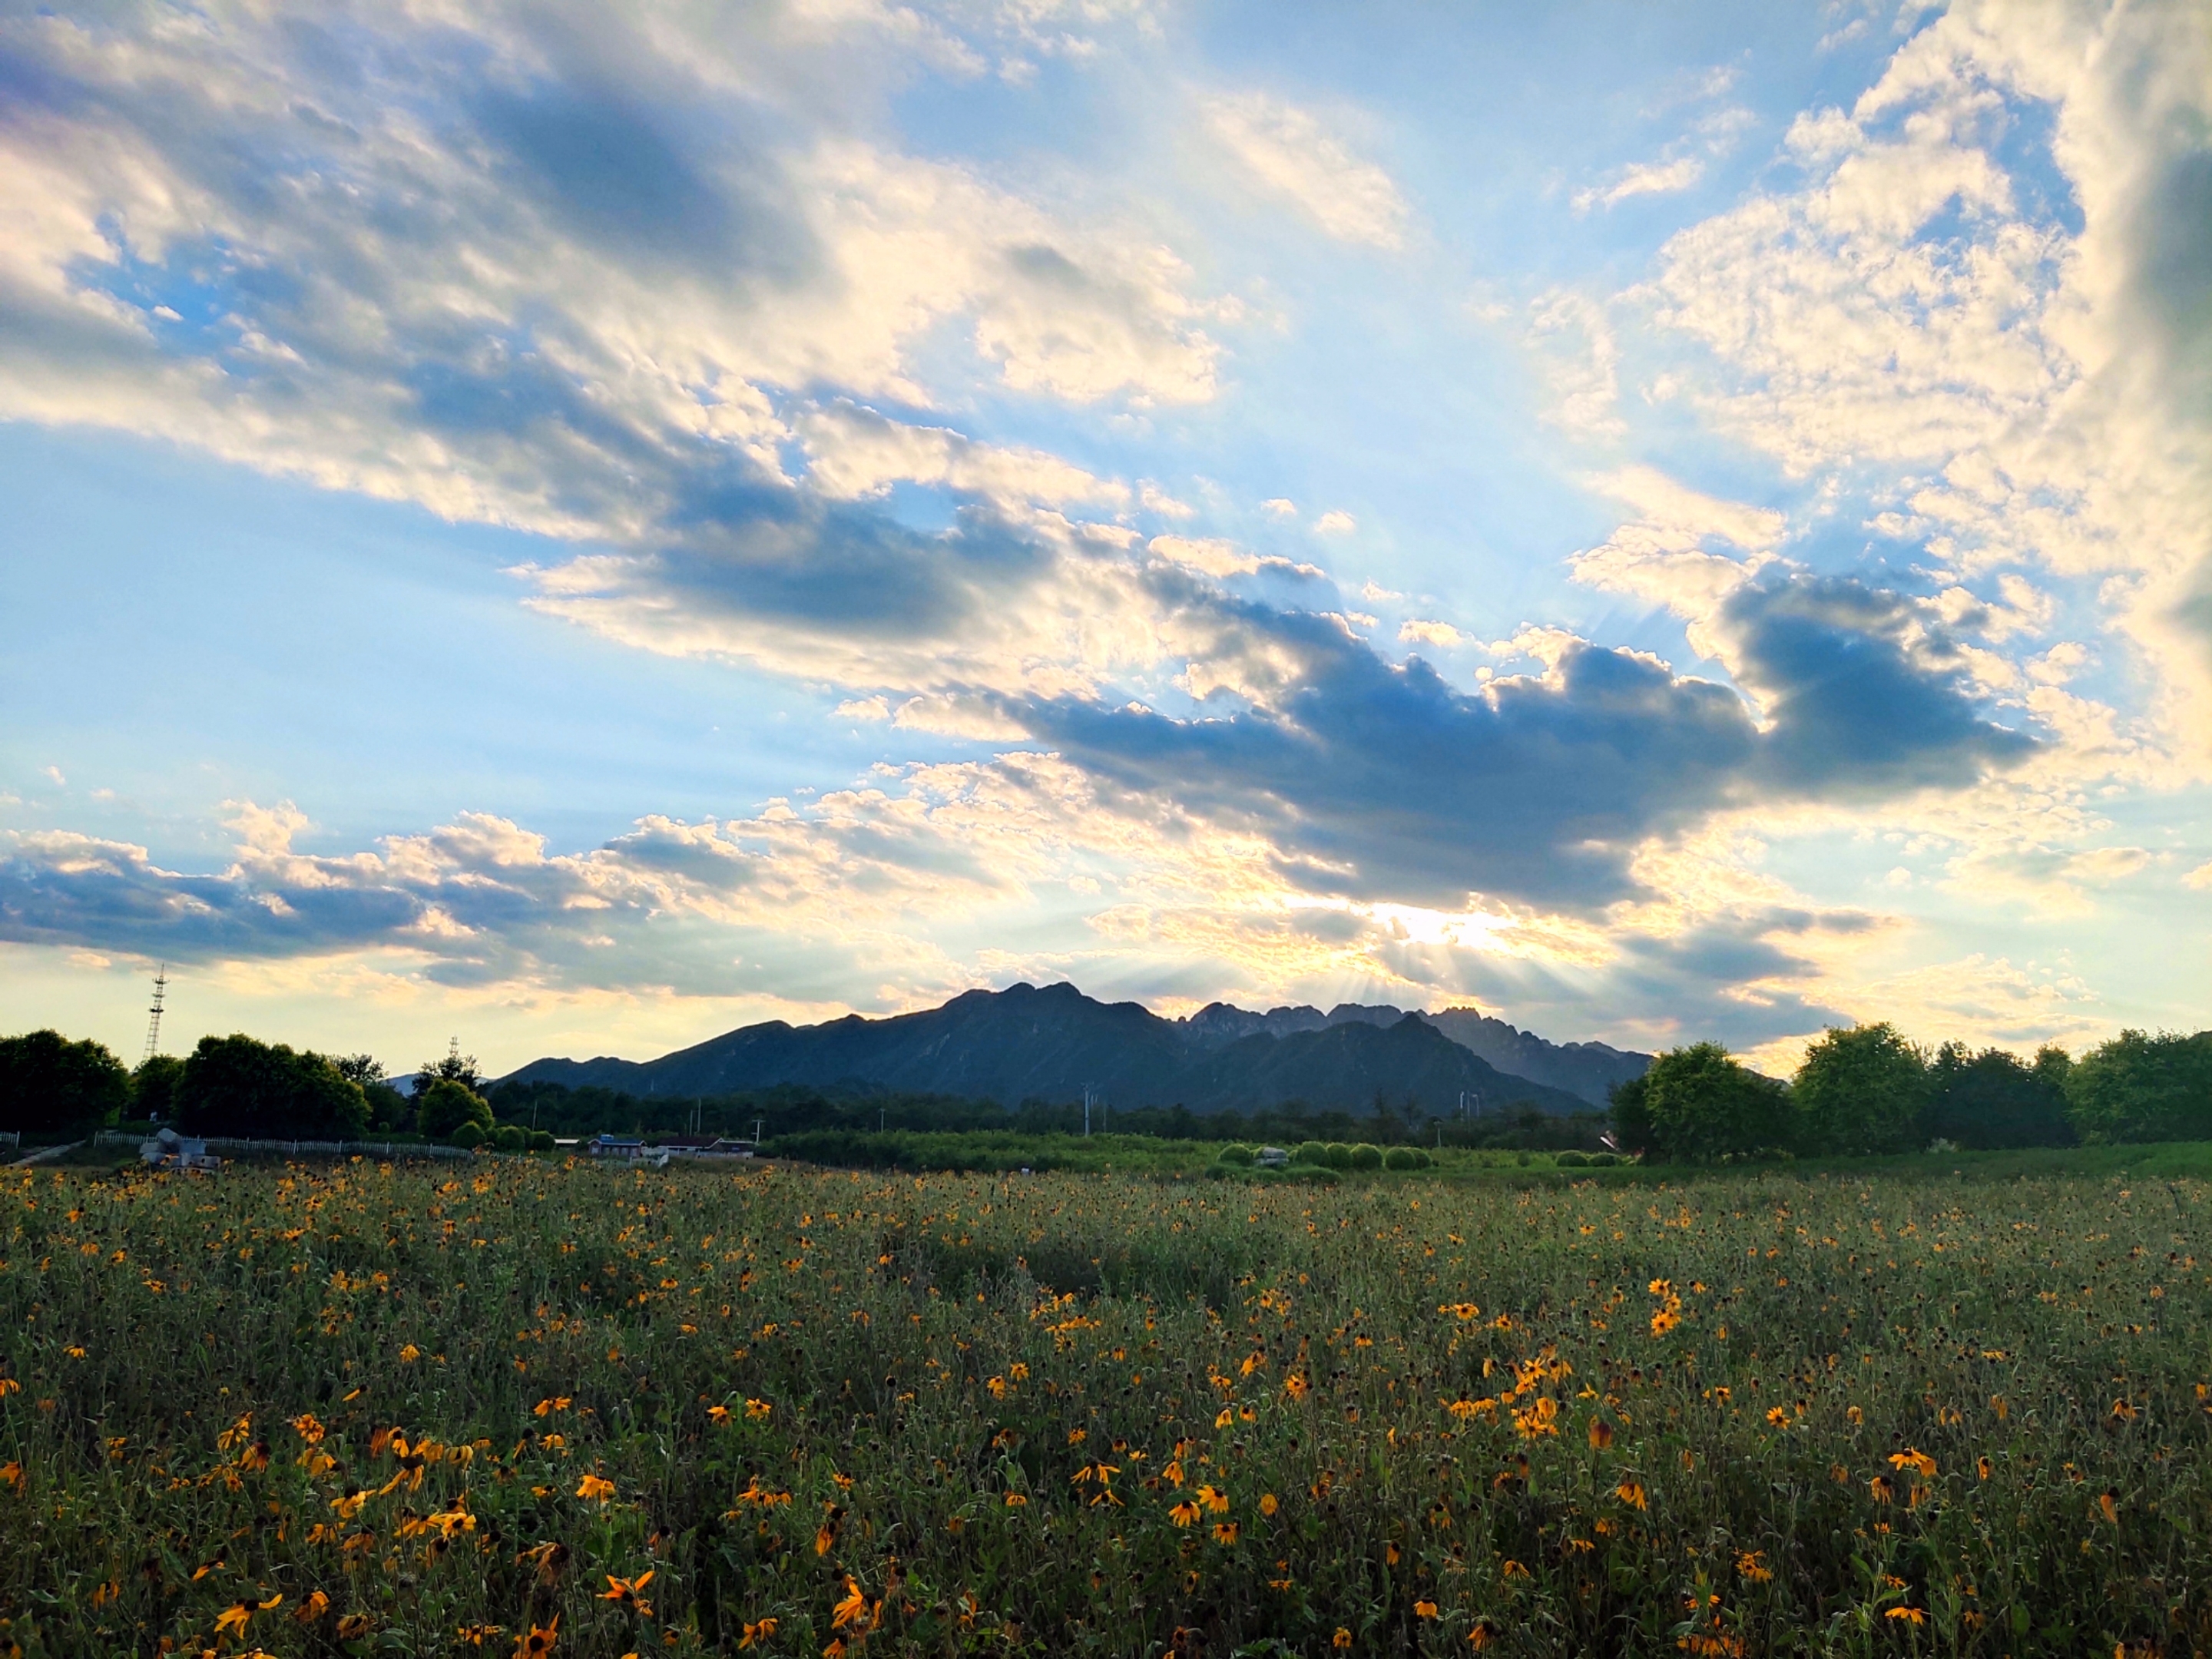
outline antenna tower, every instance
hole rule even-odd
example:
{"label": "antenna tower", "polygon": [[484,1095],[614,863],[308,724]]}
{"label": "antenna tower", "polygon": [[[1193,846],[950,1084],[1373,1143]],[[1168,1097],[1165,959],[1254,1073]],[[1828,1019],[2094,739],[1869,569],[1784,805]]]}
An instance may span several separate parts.
{"label": "antenna tower", "polygon": [[142,1061],[149,1060],[158,1053],[160,1028],[164,1007],[166,988],[166,963],[162,963],[155,977],[153,998],[149,1011],[149,1023]]}

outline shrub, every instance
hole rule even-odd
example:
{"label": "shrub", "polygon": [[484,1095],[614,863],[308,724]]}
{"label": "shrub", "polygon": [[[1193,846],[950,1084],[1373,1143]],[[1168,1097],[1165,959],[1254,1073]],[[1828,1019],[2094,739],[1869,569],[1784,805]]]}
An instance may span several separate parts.
{"label": "shrub", "polygon": [[1588,1167],[1591,1161],[1591,1156],[1575,1150],[1567,1150],[1558,1153],[1553,1159],[1555,1166],[1564,1168],[1575,1168]]}
{"label": "shrub", "polygon": [[496,1151],[507,1153],[520,1153],[529,1149],[530,1132],[522,1126],[508,1124],[500,1126],[491,1133],[490,1144]]}
{"label": "shrub", "polygon": [[197,1133],[252,1138],[345,1139],[360,1136],[370,1115],[363,1091],[319,1054],[234,1034],[228,1037],[204,1036],[185,1063],[175,1090],[179,1127]]}
{"label": "shrub", "polygon": [[1425,1159],[1419,1149],[1407,1146],[1393,1146],[1385,1152],[1382,1158],[1382,1168],[1395,1171],[1413,1170],[1422,1167]]}
{"label": "shrub", "polygon": [[1370,1143],[1359,1143],[1349,1148],[1346,1167],[1358,1170],[1369,1171],[1380,1170],[1383,1165],[1383,1154],[1380,1148]]}
{"label": "shrub", "polygon": [[1249,1167],[1253,1164],[1255,1154],[1253,1149],[1244,1144],[1231,1142],[1219,1148],[1214,1161],[1222,1164],[1237,1167]]}
{"label": "shrub", "polygon": [[531,1130],[528,1133],[528,1150],[533,1152],[550,1152],[556,1149],[556,1137],[550,1130]]}
{"label": "shrub", "polygon": [[440,1078],[430,1082],[416,1098],[416,1121],[420,1133],[433,1139],[453,1140],[455,1145],[469,1144],[455,1139],[456,1131],[465,1124],[474,1123],[479,1130],[478,1142],[489,1137],[495,1126],[491,1108],[483,1097],[456,1079]]}
{"label": "shrub", "polygon": [[1325,1168],[1329,1166],[1328,1148],[1325,1144],[1316,1140],[1309,1140],[1299,1144],[1293,1152],[1291,1163]]}
{"label": "shrub", "polygon": [[449,1135],[450,1145],[466,1149],[472,1149],[484,1144],[488,1138],[485,1129],[472,1118],[462,1121]]}
{"label": "shrub", "polygon": [[1346,1143],[1331,1142],[1325,1145],[1322,1161],[1329,1168],[1339,1170],[1348,1170],[1351,1166],[1352,1147]]}
{"label": "shrub", "polygon": [[33,1133],[79,1133],[115,1120],[128,1098],[128,1073],[107,1048],[94,1041],[70,1042],[50,1029],[0,1040],[0,1128]]}

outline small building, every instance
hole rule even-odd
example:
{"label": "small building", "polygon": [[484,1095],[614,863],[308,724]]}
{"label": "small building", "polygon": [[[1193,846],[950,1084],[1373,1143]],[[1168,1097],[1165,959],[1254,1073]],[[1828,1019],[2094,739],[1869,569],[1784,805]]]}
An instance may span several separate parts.
{"label": "small building", "polygon": [[749,1158],[754,1156],[754,1149],[750,1143],[719,1137],[696,1136],[677,1136],[662,1139],[658,1144],[659,1149],[676,1157],[708,1158]]}
{"label": "small building", "polygon": [[585,1143],[585,1149],[589,1155],[595,1157],[635,1158],[645,1150],[642,1139],[639,1138],[617,1136],[603,1133]]}
{"label": "small building", "polygon": [[180,1135],[173,1128],[165,1126],[140,1146],[141,1160],[154,1169],[187,1171],[210,1171],[221,1169],[222,1160],[208,1153],[204,1139]]}
{"label": "small building", "polygon": [[1253,1162],[1255,1167],[1261,1168],[1279,1169],[1287,1167],[1291,1160],[1291,1155],[1285,1149],[1264,1145],[1255,1152]]}

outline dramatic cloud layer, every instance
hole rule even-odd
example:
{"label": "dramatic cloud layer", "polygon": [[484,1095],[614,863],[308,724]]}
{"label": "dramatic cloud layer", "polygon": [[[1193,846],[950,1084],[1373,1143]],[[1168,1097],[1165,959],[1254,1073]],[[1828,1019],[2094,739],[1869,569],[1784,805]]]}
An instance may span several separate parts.
{"label": "dramatic cloud layer", "polygon": [[1778,1054],[1826,1020],[1917,1011],[1950,1033],[2094,1030],[2097,993],[2072,968],[1984,945],[1923,894],[2002,919],[2093,915],[2135,883],[2201,908],[2206,849],[2168,804],[2212,766],[2212,19],[2197,4],[1955,6],[1876,53],[1846,30],[1805,52],[1870,53],[1843,104],[1761,104],[1763,64],[1710,48],[1680,74],[1613,90],[1620,142],[1539,170],[1496,130],[1469,155],[1457,107],[1349,94],[1325,57],[1217,71],[1191,19],[1138,0],[616,9],[485,3],[432,8],[139,7],[0,19],[0,421],[137,434],[201,458],[526,535],[511,593],[562,638],[766,671],[898,747],[862,786],[686,823],[639,800],[632,832],[563,852],[489,799],[440,828],[389,823],[372,849],[309,854],[306,812],[235,806],[235,859],[215,871],[85,827],[33,769],[8,778],[0,940],[203,963],[351,961],[456,991],[532,986],[893,1007],[1016,972],[1066,971],[1166,1001],[1228,993],[1498,998],[1573,1035],[1715,1030]]}

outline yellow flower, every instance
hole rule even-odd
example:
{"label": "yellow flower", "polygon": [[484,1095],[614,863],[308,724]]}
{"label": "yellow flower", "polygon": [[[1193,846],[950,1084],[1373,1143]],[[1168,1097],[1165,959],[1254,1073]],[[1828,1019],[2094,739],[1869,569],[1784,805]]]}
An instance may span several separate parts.
{"label": "yellow flower", "polygon": [[1352,1645],[1353,1638],[1348,1628],[1339,1626],[1332,1638],[1332,1648],[1340,1650],[1349,1650]]}
{"label": "yellow flower", "polygon": [[644,1617],[651,1617],[653,1608],[640,1595],[654,1577],[653,1571],[648,1571],[634,1582],[607,1575],[610,1589],[598,1598],[612,1601]]}
{"label": "yellow flower", "polygon": [[1217,1522],[1212,1530],[1215,1542],[1225,1545],[1231,1545],[1236,1543],[1239,1532],[1238,1523],[1231,1522]]}
{"label": "yellow flower", "polygon": [[1588,1431],[1589,1443],[1592,1449],[1602,1451],[1609,1448],[1614,1439],[1614,1432],[1609,1423],[1601,1418],[1594,1418],[1590,1422]]}
{"label": "yellow flower", "polygon": [[1624,1480],[1616,1486],[1616,1495],[1621,1502],[1641,1511],[1648,1510],[1648,1500],[1645,1490],[1640,1483],[1631,1480]]}
{"label": "yellow flower", "polygon": [[1934,1477],[1937,1472],[1937,1465],[1933,1458],[1909,1446],[1902,1452],[1891,1455],[1887,1460],[1893,1466],[1901,1471],[1908,1468],[1924,1477]]}
{"label": "yellow flower", "polygon": [[712,1423],[718,1426],[726,1425],[731,1419],[732,1414],[727,1406],[715,1405],[708,1407],[708,1414]]}
{"label": "yellow flower", "polygon": [[1196,1502],[1185,1498],[1171,1507],[1169,1513],[1171,1520],[1177,1527],[1186,1528],[1194,1524],[1201,1518],[1202,1510]]}
{"label": "yellow flower", "polygon": [[1738,1573],[1752,1582],[1762,1583],[1771,1581],[1773,1576],[1771,1570],[1765,1566],[1763,1560],[1763,1552],[1750,1552],[1739,1554],[1735,1564]]}
{"label": "yellow flower", "polygon": [[1904,1620],[1916,1626],[1922,1625],[1925,1619],[1924,1610],[1909,1606],[1901,1606],[1886,1610],[1884,1616],[1888,1619]]}
{"label": "yellow flower", "polygon": [[616,1491],[615,1483],[594,1474],[586,1473],[581,1478],[575,1494],[580,1498],[604,1502],[612,1498]]}
{"label": "yellow flower", "polygon": [[2100,1510],[2106,1522],[2117,1524],[2118,1520],[2117,1500],[2118,1494],[2115,1491],[2108,1490],[2100,1495],[2099,1501]]}
{"label": "yellow flower", "polygon": [[1273,1492],[1262,1494],[1258,1503],[1259,1509],[1263,1516],[1271,1517],[1276,1514],[1279,1507],[1279,1501]]}
{"label": "yellow flower", "polygon": [[1440,1615],[1438,1606],[1434,1601],[1419,1600],[1414,1603],[1413,1611],[1417,1618],[1424,1620],[1437,1620]]}
{"label": "yellow flower", "polygon": [[745,1407],[745,1415],[750,1419],[765,1419],[770,1416],[773,1409],[772,1402],[764,1400],[747,1398]]}
{"label": "yellow flower", "polygon": [[292,1615],[295,1622],[304,1625],[311,1624],[320,1619],[328,1610],[330,1604],[328,1596],[319,1589],[310,1594]]}
{"label": "yellow flower", "polygon": [[1310,1391],[1310,1382],[1304,1372],[1294,1372],[1286,1378],[1284,1384],[1285,1392],[1294,1401],[1303,1401]]}
{"label": "yellow flower", "polygon": [[410,1343],[403,1346],[399,1351],[399,1358],[403,1363],[411,1364],[420,1358],[422,1351],[415,1345]]}
{"label": "yellow flower", "polygon": [[832,1628],[838,1629],[857,1622],[866,1616],[870,1605],[856,1581],[848,1576],[845,1581],[845,1595],[832,1607]]}
{"label": "yellow flower", "polygon": [[[527,1627],[517,1638],[515,1659],[543,1659],[552,1652],[556,1641],[560,1616],[556,1612],[549,1626]],[[340,1636],[347,1634],[341,1625]]]}
{"label": "yellow flower", "polygon": [[1017,1492],[1009,1492],[1005,1495],[1004,1505],[1010,1508],[1026,1506],[1029,1501],[1025,1495]]}
{"label": "yellow flower", "polygon": [[744,1624],[741,1639],[738,1645],[741,1649],[750,1648],[773,1637],[779,1627],[779,1620],[772,1615],[756,1622],[747,1622]]}
{"label": "yellow flower", "polygon": [[1226,1494],[1218,1490],[1209,1484],[1203,1484],[1197,1488],[1195,1495],[1199,1500],[1215,1513],[1226,1513],[1231,1504]]}

